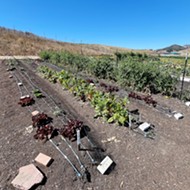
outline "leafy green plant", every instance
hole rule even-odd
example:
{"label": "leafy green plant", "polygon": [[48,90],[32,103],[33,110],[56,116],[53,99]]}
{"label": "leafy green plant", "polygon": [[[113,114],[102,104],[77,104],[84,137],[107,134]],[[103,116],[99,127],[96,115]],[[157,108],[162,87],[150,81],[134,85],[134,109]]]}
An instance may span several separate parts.
{"label": "leafy green plant", "polygon": [[104,59],[99,59],[98,61],[93,64],[92,63],[91,69],[91,73],[95,76],[99,78],[107,79],[111,79],[113,77],[114,65],[112,62],[113,61],[108,58],[102,58]]}
{"label": "leafy green plant", "polygon": [[41,58],[41,59],[45,60],[49,60],[51,56],[50,57],[50,52],[46,51],[41,51],[39,55]]}
{"label": "leafy green plant", "polygon": [[[115,57],[111,56],[101,56],[97,57],[87,56],[71,53],[66,51],[60,52],[52,52],[44,52],[44,59],[48,59],[54,64],[62,67],[66,67],[70,71],[74,73],[83,72],[93,75],[98,78],[105,79],[109,79],[113,80],[121,85],[125,88],[132,88],[133,90],[150,92],[151,93],[160,93],[170,95],[175,91],[175,87],[177,83],[177,78],[181,71],[181,67],[169,64],[163,63],[160,58],[141,53],[128,52],[126,53],[116,52]],[[50,71],[44,76],[54,82],[58,80],[54,72]],[[60,78],[59,80],[61,83],[65,83],[66,88],[68,88],[68,84],[73,81],[66,81]]]}
{"label": "leafy green plant", "polygon": [[[115,96],[110,94],[111,93],[105,93],[100,91],[95,88],[97,87],[91,85],[86,81],[80,78],[74,77],[72,74],[65,71],[57,72],[55,73],[50,71],[52,70],[47,67],[44,67],[44,66],[39,69],[44,75],[50,77],[46,79],[48,79],[51,81],[52,77],[56,77],[56,80],[59,81],[62,86],[67,89],[82,100],[83,101],[90,101],[91,105],[95,108],[95,118],[99,117],[103,117],[104,119],[110,123],[114,122],[120,125],[126,125],[128,121],[128,111],[126,107],[128,100],[126,99],[121,100],[121,99],[118,100]],[[59,110],[54,113],[55,115],[59,114]],[[46,73],[54,73],[54,75],[50,75]]]}
{"label": "leafy green plant", "polygon": [[60,109],[60,108],[56,106],[54,111],[53,114],[54,115],[57,117],[60,116],[64,113],[63,110]]}
{"label": "leafy green plant", "polygon": [[33,94],[34,94],[36,98],[40,98],[44,97],[42,93],[39,89],[35,89],[33,92]]}

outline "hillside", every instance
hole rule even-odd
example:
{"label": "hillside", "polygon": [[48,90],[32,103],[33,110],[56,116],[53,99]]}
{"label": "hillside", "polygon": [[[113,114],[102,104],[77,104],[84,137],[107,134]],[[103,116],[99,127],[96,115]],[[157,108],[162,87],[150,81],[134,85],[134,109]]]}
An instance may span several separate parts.
{"label": "hillside", "polygon": [[163,51],[170,52],[184,50],[186,49],[186,47],[179,45],[175,44],[161,49],[156,50],[159,51]]}
{"label": "hillside", "polygon": [[[24,32],[8,29],[1,27],[0,28],[0,55],[38,55],[41,50],[58,50],[56,51],[64,50],[91,55],[112,54],[118,51],[126,52],[127,51],[132,51],[132,49],[123,48],[107,46],[103,45],[91,44],[80,44],[61,42],[49,39],[43,38],[28,32]],[[143,52],[143,49],[138,51]]]}

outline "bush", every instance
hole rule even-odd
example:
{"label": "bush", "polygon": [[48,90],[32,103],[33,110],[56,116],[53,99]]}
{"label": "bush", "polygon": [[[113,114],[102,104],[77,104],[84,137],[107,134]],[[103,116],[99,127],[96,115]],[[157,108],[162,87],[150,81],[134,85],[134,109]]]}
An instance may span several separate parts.
{"label": "bush", "polygon": [[111,79],[113,78],[114,66],[114,62],[108,58],[101,58],[103,59],[99,59],[95,62],[94,63],[91,67],[91,69],[90,69],[92,74],[99,78],[106,79]]}
{"label": "bush", "polygon": [[51,52],[45,51],[41,51],[39,55],[41,59],[45,60],[49,60],[51,56],[50,53]]}
{"label": "bush", "polygon": [[117,79],[121,86],[125,87],[128,86],[132,88],[134,90],[143,91],[147,91],[147,90],[152,93],[158,93],[160,92],[164,94],[169,94],[171,95],[175,89],[175,84],[176,86],[177,79],[173,77],[171,77],[171,75],[168,71],[161,68],[159,63],[142,63],[136,62],[136,63],[128,61],[129,62],[123,62],[119,65]]}
{"label": "bush", "polygon": [[60,54],[55,52],[52,52],[50,57],[50,61],[54,64],[56,64],[60,63]]}
{"label": "bush", "polygon": [[39,55],[46,60],[50,60],[54,64],[60,66],[64,65],[68,66],[69,70],[73,72],[78,72],[80,71],[87,72],[99,78],[104,79],[110,79],[115,81],[125,88],[126,87],[130,87],[135,90],[142,91],[147,91],[151,93],[157,93],[162,92],[160,93],[171,95],[175,89],[175,86],[177,82],[177,78],[171,77],[176,73],[170,73],[169,68],[165,67],[159,63],[157,58],[152,57],[145,54],[131,52],[125,53],[121,53],[119,52],[115,53],[116,58],[115,60],[110,56],[98,57],[98,58],[76,54],[71,53],[66,51],[62,52],[50,52],[44,51]]}

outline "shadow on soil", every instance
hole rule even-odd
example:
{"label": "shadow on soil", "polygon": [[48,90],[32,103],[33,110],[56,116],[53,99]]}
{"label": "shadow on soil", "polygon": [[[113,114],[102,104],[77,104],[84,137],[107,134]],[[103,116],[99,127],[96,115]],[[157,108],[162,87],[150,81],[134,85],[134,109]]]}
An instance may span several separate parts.
{"label": "shadow on soil", "polygon": [[45,175],[38,166],[37,168],[42,174],[44,178],[43,178],[42,182],[35,185],[30,188],[29,190],[35,190],[40,186],[41,186],[45,185],[47,181],[47,177]]}

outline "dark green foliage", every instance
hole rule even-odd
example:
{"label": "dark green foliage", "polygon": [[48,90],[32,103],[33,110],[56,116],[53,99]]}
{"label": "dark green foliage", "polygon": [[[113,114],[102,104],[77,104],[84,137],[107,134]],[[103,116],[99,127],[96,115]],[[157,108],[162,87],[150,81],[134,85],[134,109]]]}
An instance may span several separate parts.
{"label": "dark green foliage", "polygon": [[161,69],[161,65],[158,63],[143,63],[135,62],[137,63],[132,62],[128,61],[130,62],[123,62],[123,63],[119,65],[117,79],[118,81],[123,87],[128,86],[132,88],[133,89],[140,91],[148,91],[151,93],[156,93],[160,92],[164,94],[169,94],[171,95],[175,88],[175,87],[177,80],[173,77],[171,77],[171,74],[166,70]]}
{"label": "dark green foliage", "polygon": [[42,93],[39,89],[35,89],[33,92],[36,98],[40,98],[44,97]]}
{"label": "dark green foliage", "polygon": [[46,51],[42,51],[41,53],[40,51],[40,57],[44,60],[49,60],[51,56],[50,57],[50,52]]}
{"label": "dark green foliage", "polygon": [[114,67],[113,61],[112,63],[111,60],[107,58],[102,58],[104,59],[99,59],[98,61],[93,64],[92,63],[91,69],[91,73],[97,77],[99,78],[106,79],[111,79],[113,75]]}
{"label": "dark green foliage", "polygon": [[[73,95],[74,95],[80,98],[80,100],[85,101],[89,101],[94,108],[96,113],[95,117],[103,117],[106,121],[110,123],[114,123],[114,122],[120,125],[124,125],[126,126],[128,122],[128,110],[126,107],[128,100],[127,98],[118,100],[115,96],[110,94],[111,93],[105,93],[100,91],[96,89],[96,87],[91,85],[87,82],[84,80],[80,78],[74,77],[74,75],[64,70],[57,72],[54,71],[45,66],[41,66],[38,70],[49,80],[52,81],[52,78],[56,78],[56,81],[60,83],[64,89],[66,89],[73,93]],[[56,114],[54,115],[59,114],[59,110],[53,113]],[[54,75],[49,75],[49,73],[51,73]]]}
{"label": "dark green foliage", "polygon": [[[115,81],[125,88],[129,87],[136,90],[141,91],[147,91],[151,93],[161,93],[171,95],[175,89],[175,86],[177,81],[175,77],[174,78],[175,72],[171,73],[171,69],[165,67],[160,63],[159,58],[153,57],[146,54],[130,52],[125,53],[117,52],[115,54],[115,58],[108,56],[102,56],[98,57],[86,56],[78,54],[74,54],[69,52],[63,51],[65,52],[46,52],[39,54],[46,59],[48,58],[52,63],[62,67],[65,66],[71,71],[75,73],[80,72],[78,71],[86,72],[95,76],[98,78],[106,79],[110,79]],[[52,76],[52,73],[48,71],[48,75]],[[55,81],[56,78],[52,77],[52,81]]]}

